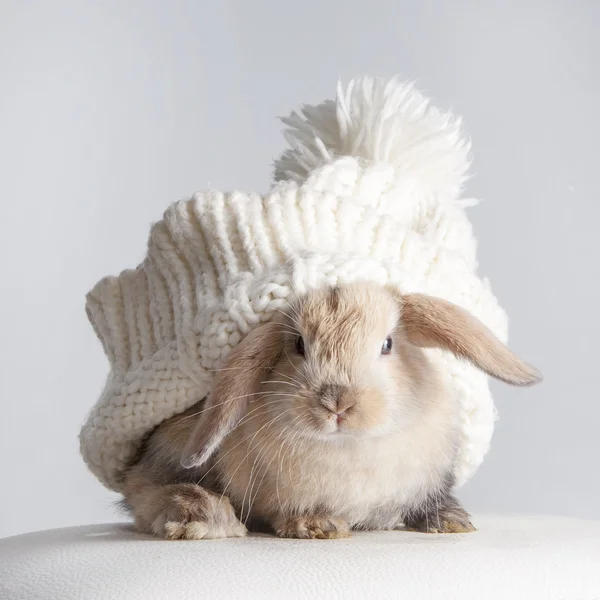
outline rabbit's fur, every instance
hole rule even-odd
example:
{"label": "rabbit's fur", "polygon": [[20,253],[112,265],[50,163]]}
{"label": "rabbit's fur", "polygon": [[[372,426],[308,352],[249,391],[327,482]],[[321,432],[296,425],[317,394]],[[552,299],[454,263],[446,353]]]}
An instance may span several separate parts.
{"label": "rabbit's fur", "polygon": [[390,529],[400,525],[426,532],[464,532],[473,530],[469,517],[452,494],[453,468],[459,442],[458,411],[434,363],[422,349],[435,346],[464,358],[491,375],[518,386],[539,381],[539,374],[509,351],[488,329],[465,311],[445,301],[417,294],[402,296],[391,289],[364,282],[311,293],[289,305],[289,309],[252,331],[232,352],[217,376],[212,394],[187,411],[163,423],[149,436],[124,481],[125,498],[140,530],[171,538],[196,539],[244,535],[246,522],[265,524],[282,537],[346,537],[352,529]]}

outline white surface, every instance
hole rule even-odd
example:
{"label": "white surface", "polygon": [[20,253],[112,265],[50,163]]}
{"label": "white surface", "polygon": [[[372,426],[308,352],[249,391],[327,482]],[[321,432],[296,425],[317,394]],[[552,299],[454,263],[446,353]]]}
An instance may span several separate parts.
{"label": "white surface", "polygon": [[477,518],[478,532],[462,535],[435,535],[404,532],[360,533],[347,540],[282,540],[266,536],[213,541],[173,542],[137,535],[124,525],[93,525],[28,534],[0,541],[0,597],[4,600],[161,600],[274,598],[386,599],[393,598],[442,600],[598,600],[600,596],[600,522],[561,518]]}
{"label": "white surface", "polygon": [[101,276],[141,260],[151,221],[159,220],[166,205],[207,187],[266,191],[271,174],[270,163],[282,147],[281,127],[273,115],[285,115],[300,99],[315,103],[330,95],[333,80],[366,73],[414,79],[437,106],[461,113],[473,141],[475,173],[467,192],[484,201],[470,212],[478,239],[482,275],[491,277],[498,300],[509,312],[512,347],[545,372],[543,385],[521,391],[499,384],[493,388],[500,415],[489,456],[461,494],[469,511],[551,513],[596,518],[600,493],[600,477],[594,477],[600,452],[597,341],[600,337],[600,280],[598,273],[600,94],[600,1],[524,0],[517,2],[458,0],[305,0],[301,2],[221,0],[217,2],[126,0],[1,0],[0,5],[0,427],[0,536],[45,528],[116,520],[112,495],[98,484],[78,455],[77,432],[104,384],[108,364],[84,314],[84,294]]}

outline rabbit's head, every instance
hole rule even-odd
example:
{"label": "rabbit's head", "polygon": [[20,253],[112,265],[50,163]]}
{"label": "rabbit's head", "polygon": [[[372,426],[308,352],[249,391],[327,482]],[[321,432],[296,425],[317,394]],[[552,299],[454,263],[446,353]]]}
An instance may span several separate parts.
{"label": "rabbit's head", "polygon": [[182,461],[185,466],[200,466],[208,460],[224,439],[242,420],[252,418],[252,412],[268,413],[273,431],[293,431],[300,436],[310,436],[335,443],[349,437],[380,436],[409,426],[427,410],[427,403],[443,401],[444,395],[439,393],[439,377],[422,349],[436,347],[453,353],[494,377],[514,385],[527,385],[540,380],[539,372],[521,361],[478,320],[456,305],[440,299],[418,294],[402,295],[392,289],[369,283],[361,283],[312,292],[290,303],[288,309],[254,330],[234,349],[217,375],[214,387],[187,445]]}

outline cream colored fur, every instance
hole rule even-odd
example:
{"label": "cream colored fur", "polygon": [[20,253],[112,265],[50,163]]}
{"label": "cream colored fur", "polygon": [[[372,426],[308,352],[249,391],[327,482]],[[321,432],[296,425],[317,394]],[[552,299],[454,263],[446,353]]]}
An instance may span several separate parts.
{"label": "cream colored fur", "polygon": [[[456,347],[450,319],[455,309],[452,304],[417,295],[402,296],[376,284],[356,284],[312,293],[296,301],[276,319],[254,330],[233,352],[216,379],[215,391],[201,407],[160,426],[151,438],[147,451],[126,476],[126,497],[143,529],[172,537],[193,537],[198,530],[204,538],[244,534],[245,529],[232,525],[228,497],[242,522],[264,520],[280,535],[294,537],[343,537],[352,529],[390,529],[428,510],[439,501],[444,516],[434,528],[425,523],[426,531],[470,531],[468,516],[451,496],[453,469],[459,442],[458,406],[435,364],[419,346]],[[481,324],[464,312],[458,333],[462,350],[477,364],[481,343],[496,366],[496,377],[526,385],[538,376],[486,330],[482,336]],[[214,490],[220,491],[224,504],[214,503]],[[381,352],[385,342],[392,339],[391,352]],[[198,496],[199,509],[189,499]],[[168,517],[181,514],[181,523]],[[213,486],[212,493],[199,486]],[[161,504],[152,506],[154,496]]]}

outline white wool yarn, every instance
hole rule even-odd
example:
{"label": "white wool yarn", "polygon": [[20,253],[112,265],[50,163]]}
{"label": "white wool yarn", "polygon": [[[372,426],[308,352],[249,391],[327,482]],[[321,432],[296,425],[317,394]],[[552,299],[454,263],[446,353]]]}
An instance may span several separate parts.
{"label": "white wool yarn", "polygon": [[[422,292],[454,302],[478,317],[504,342],[507,336],[507,321],[486,280],[478,279],[474,236],[460,195],[469,165],[469,144],[462,131],[460,121],[434,107],[411,85],[398,81],[362,77],[338,88],[337,99],[306,107],[284,120],[289,147],[275,163],[274,184],[269,194],[207,192],[171,205],[151,230],[147,255],[138,267],[101,280],[87,295],[86,311],[110,362],[111,370],[104,390],[80,432],[81,453],[92,472],[108,487],[119,492],[123,473],[146,435],[161,422],[187,408],[210,393],[214,374],[230,351],[254,326],[269,319],[275,310],[285,308],[289,294],[302,294],[319,287],[363,280],[395,285],[403,292]],[[438,350],[427,350],[443,371],[449,388],[461,404],[462,442],[456,474],[459,485],[480,465],[491,441],[495,412],[486,376],[470,365]]]}

